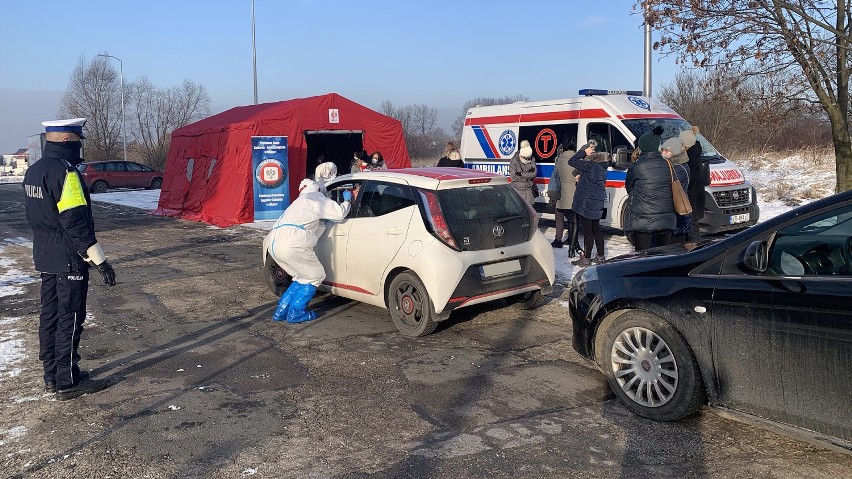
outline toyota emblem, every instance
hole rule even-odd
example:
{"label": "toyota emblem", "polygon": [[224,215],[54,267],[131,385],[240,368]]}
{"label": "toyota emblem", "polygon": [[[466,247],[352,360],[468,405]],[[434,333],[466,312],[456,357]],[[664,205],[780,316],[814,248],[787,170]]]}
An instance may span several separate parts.
{"label": "toyota emblem", "polygon": [[501,225],[495,225],[492,231],[495,237],[499,237],[503,235],[505,231],[504,227]]}

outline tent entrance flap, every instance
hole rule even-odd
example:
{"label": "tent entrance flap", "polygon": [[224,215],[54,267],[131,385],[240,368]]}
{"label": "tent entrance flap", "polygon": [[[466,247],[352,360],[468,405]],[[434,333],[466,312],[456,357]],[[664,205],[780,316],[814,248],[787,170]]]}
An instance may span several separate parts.
{"label": "tent entrance flap", "polygon": [[310,176],[318,164],[324,162],[332,162],[337,166],[338,174],[346,174],[350,172],[354,152],[363,150],[363,131],[359,130],[311,130],[304,132],[307,148],[307,171]]}

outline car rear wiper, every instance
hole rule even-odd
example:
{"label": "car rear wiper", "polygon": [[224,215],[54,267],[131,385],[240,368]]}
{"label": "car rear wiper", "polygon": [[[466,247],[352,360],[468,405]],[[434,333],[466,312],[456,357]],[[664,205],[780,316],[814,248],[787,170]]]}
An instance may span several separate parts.
{"label": "car rear wiper", "polygon": [[512,215],[504,217],[495,220],[495,223],[502,223],[508,221],[519,219],[523,219],[524,218],[520,215]]}

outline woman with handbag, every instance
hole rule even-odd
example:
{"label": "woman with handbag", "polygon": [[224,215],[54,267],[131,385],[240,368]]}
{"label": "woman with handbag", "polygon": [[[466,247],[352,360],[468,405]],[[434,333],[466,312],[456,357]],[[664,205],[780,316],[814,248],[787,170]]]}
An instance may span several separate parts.
{"label": "woman with handbag", "polygon": [[536,173],[536,163],[531,146],[527,140],[523,140],[518,151],[512,159],[509,165],[509,174],[513,188],[518,192],[525,201],[532,205],[535,199],[538,195],[537,187],[535,183]]}
{"label": "woman with handbag", "polygon": [[676,225],[676,221],[672,185],[672,176],[668,163],[659,151],[660,138],[652,133],[646,133],[639,138],[637,146],[642,152],[635,163],[630,164],[626,174],[625,187],[628,194],[628,212],[626,220],[625,231],[631,231],[636,251],[640,251],[651,247],[669,244],[672,232]]}
{"label": "woman with handbag", "polygon": [[[684,201],[688,204],[688,198],[685,194],[689,184],[690,175],[688,162],[688,158],[684,150],[684,145],[679,137],[674,137],[665,141],[661,146],[661,155],[669,162],[670,170],[670,174],[677,179],[680,185],[680,192],[676,191],[673,184],[673,195],[677,195],[682,193]],[[676,222],[676,226],[673,232],[671,242],[683,244],[687,242],[686,235],[691,230],[692,217],[692,213],[682,213],[678,211],[677,200],[675,203]]]}

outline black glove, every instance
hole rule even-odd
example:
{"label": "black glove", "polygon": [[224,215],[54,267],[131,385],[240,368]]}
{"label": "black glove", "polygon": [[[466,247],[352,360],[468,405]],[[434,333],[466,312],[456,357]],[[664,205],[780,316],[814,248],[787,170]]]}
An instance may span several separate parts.
{"label": "black glove", "polygon": [[104,283],[110,286],[115,286],[116,283],[115,278],[115,273],[113,268],[107,261],[103,261],[100,265],[94,265],[102,276]]}

